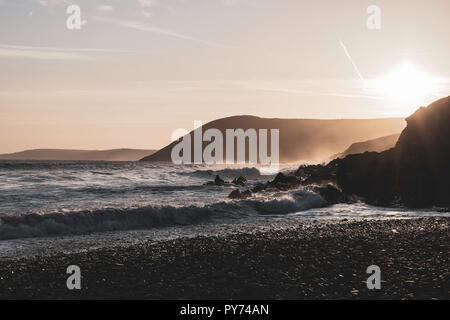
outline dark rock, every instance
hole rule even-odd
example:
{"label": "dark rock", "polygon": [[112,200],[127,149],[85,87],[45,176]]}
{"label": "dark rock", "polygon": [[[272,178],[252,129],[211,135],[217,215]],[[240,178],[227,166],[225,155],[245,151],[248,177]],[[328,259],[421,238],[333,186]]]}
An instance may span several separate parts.
{"label": "dark rock", "polygon": [[257,193],[265,190],[266,186],[266,185],[261,183],[257,183],[251,190],[253,193]]}
{"label": "dark rock", "polygon": [[242,192],[238,189],[235,189],[230,193],[228,197],[232,199],[245,199],[251,197],[252,195],[251,191],[247,190]]}
{"label": "dark rock", "polygon": [[298,168],[294,174],[297,178],[301,179],[302,183],[307,185],[310,184],[320,184],[331,183],[335,182],[336,178],[336,169],[334,163],[326,166],[324,165],[303,165]]}
{"label": "dark rock", "polygon": [[296,183],[297,181],[295,177],[293,176],[289,176],[284,174],[280,172],[280,173],[277,174],[273,181],[273,183]]}
{"label": "dark rock", "polygon": [[243,197],[248,198],[252,196],[252,194],[250,190],[246,190],[246,191],[241,192],[241,195],[243,195]]}
{"label": "dark rock", "polygon": [[216,185],[221,186],[225,185],[225,181],[222,179],[221,179],[219,175],[216,175],[214,182]]}
{"label": "dark rock", "polygon": [[241,177],[235,178],[232,182],[232,184],[238,185],[240,186],[244,186],[246,184],[247,180],[245,177],[239,176]]}
{"label": "dark rock", "polygon": [[386,204],[399,201],[411,207],[450,206],[450,186],[448,182],[450,178],[450,96],[433,103],[426,108],[422,107],[411,116],[406,119],[408,125],[401,134],[395,148],[379,153],[373,152],[347,156],[346,158],[333,161],[337,167],[336,176],[338,184],[346,193],[353,193],[364,197],[368,202],[376,204]]}
{"label": "dark rock", "polygon": [[395,155],[393,151],[389,150],[380,154],[375,152],[367,152],[363,154],[346,156],[347,157],[338,161],[337,174],[337,182],[344,192],[348,194],[354,194],[363,197],[367,203],[378,205],[389,205],[395,200],[396,196],[394,181],[395,172],[394,159]]}
{"label": "dark rock", "polygon": [[219,175],[216,175],[215,179],[213,180],[215,181],[210,181],[206,183],[206,185],[211,186],[222,186],[229,185],[229,183],[224,181],[225,180],[221,179]]}
{"label": "dark rock", "polygon": [[240,190],[238,189],[233,190],[229,195],[228,198],[235,199],[236,199],[240,198],[241,194]]}
{"label": "dark rock", "polygon": [[278,173],[274,179],[273,181],[268,182],[267,186],[265,187],[272,187],[281,190],[287,190],[291,189],[296,188],[300,185],[300,181],[293,175],[287,175],[282,173]]}
{"label": "dark rock", "polygon": [[335,186],[331,184],[328,184],[324,186],[317,186],[313,188],[313,191],[321,195],[329,204],[333,204],[345,202],[346,201],[346,197],[344,193],[339,189]]}

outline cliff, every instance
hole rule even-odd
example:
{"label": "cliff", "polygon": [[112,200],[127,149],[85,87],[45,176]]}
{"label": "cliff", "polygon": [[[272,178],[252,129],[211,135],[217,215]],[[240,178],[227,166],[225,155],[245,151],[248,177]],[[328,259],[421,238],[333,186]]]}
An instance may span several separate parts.
{"label": "cliff", "polygon": [[422,107],[406,119],[407,125],[401,134],[395,147],[382,153],[370,152],[362,154],[350,155],[345,158],[333,161],[329,166],[335,166],[337,182],[344,192],[358,195],[363,197],[370,203],[382,205],[394,202],[400,202],[412,207],[450,206],[450,186],[449,182],[450,174],[450,96],[436,101],[427,107]]}

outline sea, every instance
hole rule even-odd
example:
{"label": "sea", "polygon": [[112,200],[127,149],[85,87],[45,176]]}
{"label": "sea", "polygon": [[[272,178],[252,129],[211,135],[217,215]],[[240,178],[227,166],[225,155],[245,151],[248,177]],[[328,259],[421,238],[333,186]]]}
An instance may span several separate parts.
{"label": "sea", "polygon": [[[348,219],[375,219],[438,216],[450,216],[448,212],[439,209],[419,210],[374,207],[361,202],[329,206],[325,200],[310,187],[303,187],[295,190],[266,192],[255,194],[251,198],[243,200],[232,200],[227,197],[236,186],[212,186],[206,184],[218,175],[227,182],[243,175],[248,181],[243,190],[272,179],[276,173],[267,174],[263,168],[239,166],[234,167],[198,165],[181,166],[168,163],[81,161],[8,161],[0,161],[0,256],[27,254],[38,251],[88,249],[118,244],[133,243],[137,239],[186,237],[206,233],[211,234],[233,230],[265,228],[278,224],[289,225],[301,221],[340,221]],[[288,164],[279,169],[284,172],[297,169],[298,164]]]}

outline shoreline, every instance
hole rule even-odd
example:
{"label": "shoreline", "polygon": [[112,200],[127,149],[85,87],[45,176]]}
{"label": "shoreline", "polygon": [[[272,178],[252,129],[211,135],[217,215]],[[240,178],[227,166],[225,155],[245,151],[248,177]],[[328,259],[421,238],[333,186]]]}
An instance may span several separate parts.
{"label": "shoreline", "polygon": [[[76,252],[56,252],[0,260],[0,299],[368,299],[449,299],[450,295],[450,217],[428,218],[334,221],[312,221],[291,220],[286,224],[274,222],[263,223],[261,228],[237,229],[233,232],[156,240],[151,237],[143,237],[132,243]],[[81,290],[68,290],[66,286],[66,267],[73,264],[80,266],[82,275]],[[381,270],[381,290],[368,290],[366,284],[367,277],[366,267],[377,264]]]}

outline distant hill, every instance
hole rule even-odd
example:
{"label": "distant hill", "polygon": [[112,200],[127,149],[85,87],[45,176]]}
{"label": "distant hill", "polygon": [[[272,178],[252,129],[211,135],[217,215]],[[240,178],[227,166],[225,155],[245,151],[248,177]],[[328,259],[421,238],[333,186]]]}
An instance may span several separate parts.
{"label": "distant hill", "polygon": [[343,152],[334,156],[333,155],[333,159],[338,158],[343,158],[351,154],[357,154],[367,152],[381,152],[389,149],[395,147],[396,144],[399,138],[400,134],[394,134],[392,135],[386,136],[366,141],[354,143],[348,148]]}
{"label": "distant hill", "polygon": [[[215,120],[204,125],[202,129],[216,128],[220,130],[225,138],[225,130],[240,128],[246,130],[250,128],[259,129],[280,129],[280,162],[285,163],[302,161],[311,162],[323,161],[340,152],[355,142],[373,139],[383,136],[398,134],[405,128],[405,119],[397,118],[375,119],[353,119],[331,120],[299,119],[273,119],[250,116],[234,116]],[[171,150],[178,142],[173,142],[155,153],[142,159],[142,161],[171,161]],[[209,144],[204,142],[203,148]],[[191,131],[191,138],[194,133]]]}
{"label": "distant hill", "polygon": [[156,150],[130,149],[93,150],[77,150],[55,149],[35,149],[31,150],[25,150],[25,151],[7,154],[0,154],[0,160],[74,160],[97,161],[136,161],[146,156],[153,154]]}

